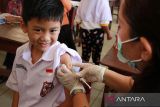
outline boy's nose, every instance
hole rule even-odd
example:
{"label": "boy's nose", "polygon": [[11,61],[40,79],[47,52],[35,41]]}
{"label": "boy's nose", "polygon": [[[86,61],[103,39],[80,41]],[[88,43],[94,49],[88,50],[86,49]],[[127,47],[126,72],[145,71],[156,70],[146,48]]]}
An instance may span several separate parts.
{"label": "boy's nose", "polygon": [[50,39],[50,34],[49,33],[45,33],[42,37],[41,40],[44,41],[49,41]]}

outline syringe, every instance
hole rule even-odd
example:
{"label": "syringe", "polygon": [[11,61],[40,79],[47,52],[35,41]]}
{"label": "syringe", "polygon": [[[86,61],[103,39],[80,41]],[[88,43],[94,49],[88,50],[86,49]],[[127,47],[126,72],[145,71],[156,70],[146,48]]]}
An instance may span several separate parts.
{"label": "syringe", "polygon": [[83,79],[81,76],[79,80],[85,84],[90,90],[91,88],[91,86],[86,82],[84,78]]}
{"label": "syringe", "polygon": [[[91,86],[87,83],[83,77],[81,77],[75,73],[73,69],[72,68],[72,72],[78,77],[80,82],[84,83],[90,90],[91,88]],[[66,65],[65,64],[61,64],[63,65],[60,65],[60,67],[64,66],[65,69]],[[64,70],[61,71],[66,72]]]}

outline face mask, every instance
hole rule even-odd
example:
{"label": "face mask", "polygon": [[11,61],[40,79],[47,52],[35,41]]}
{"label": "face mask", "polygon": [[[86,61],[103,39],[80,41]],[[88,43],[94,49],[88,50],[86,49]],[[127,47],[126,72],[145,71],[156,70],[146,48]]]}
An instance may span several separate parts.
{"label": "face mask", "polygon": [[130,66],[136,68],[137,64],[136,66],[136,63],[142,61],[142,59],[132,60],[130,60],[124,57],[122,53],[122,44],[134,41],[138,39],[138,37],[136,37],[132,39],[127,40],[122,42],[121,41],[118,35],[117,40],[118,38],[118,44],[117,45],[118,51],[117,56],[119,61],[123,63],[126,63]]}

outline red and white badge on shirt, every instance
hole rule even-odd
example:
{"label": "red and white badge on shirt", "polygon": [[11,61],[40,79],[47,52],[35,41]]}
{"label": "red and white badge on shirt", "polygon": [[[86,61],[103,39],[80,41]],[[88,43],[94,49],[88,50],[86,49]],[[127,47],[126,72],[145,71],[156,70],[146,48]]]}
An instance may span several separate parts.
{"label": "red and white badge on shirt", "polygon": [[55,70],[53,69],[48,69],[50,68],[46,69],[46,73],[49,75],[52,75],[53,74]]}

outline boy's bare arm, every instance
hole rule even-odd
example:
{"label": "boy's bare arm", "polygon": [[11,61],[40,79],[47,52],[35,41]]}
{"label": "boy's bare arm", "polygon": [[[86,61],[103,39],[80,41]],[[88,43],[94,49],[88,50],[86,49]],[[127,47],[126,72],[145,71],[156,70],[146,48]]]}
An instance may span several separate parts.
{"label": "boy's bare arm", "polygon": [[18,107],[19,97],[19,93],[15,91],[13,91],[13,98],[12,103],[12,107]]}
{"label": "boy's bare arm", "polygon": [[72,68],[72,64],[71,55],[70,57],[69,53],[64,53],[66,54],[61,55],[60,59],[60,63],[63,64],[65,64],[69,70],[70,69]]}

